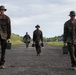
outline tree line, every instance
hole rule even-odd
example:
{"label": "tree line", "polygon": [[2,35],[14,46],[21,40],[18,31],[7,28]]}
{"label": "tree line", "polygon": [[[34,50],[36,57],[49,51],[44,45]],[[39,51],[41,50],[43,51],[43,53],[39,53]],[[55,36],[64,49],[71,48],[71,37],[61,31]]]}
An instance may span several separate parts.
{"label": "tree line", "polygon": [[44,41],[47,42],[54,42],[63,41],[63,35],[61,35],[59,36],[52,37],[46,38],[44,36]]}

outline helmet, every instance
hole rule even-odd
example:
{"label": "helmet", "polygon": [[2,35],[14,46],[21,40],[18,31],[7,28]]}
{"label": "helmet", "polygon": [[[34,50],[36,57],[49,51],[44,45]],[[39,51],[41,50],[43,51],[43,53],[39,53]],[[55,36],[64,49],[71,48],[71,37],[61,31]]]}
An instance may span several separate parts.
{"label": "helmet", "polygon": [[2,10],[6,11],[8,9],[4,9],[6,8],[2,5],[0,6],[0,10]]}
{"label": "helmet", "polygon": [[76,15],[75,11],[70,11],[69,17],[70,16],[74,16],[72,15],[76,16]]}

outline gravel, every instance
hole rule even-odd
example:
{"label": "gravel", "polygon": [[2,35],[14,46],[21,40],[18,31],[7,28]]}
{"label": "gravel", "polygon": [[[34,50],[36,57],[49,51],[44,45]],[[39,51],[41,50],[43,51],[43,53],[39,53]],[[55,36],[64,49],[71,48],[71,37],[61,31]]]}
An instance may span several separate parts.
{"label": "gravel", "polygon": [[43,47],[42,50],[41,55],[39,56],[36,55],[36,51],[35,48],[31,47],[31,44],[29,48],[27,48],[26,49],[25,44],[22,45],[12,46],[12,49],[10,50],[6,50],[6,58],[5,67],[7,68],[3,69],[0,69],[0,75],[76,75],[76,71],[72,70],[71,65],[69,54],[63,54],[62,49],[62,47],[58,47],[50,46],[46,44],[45,45],[44,49]]}

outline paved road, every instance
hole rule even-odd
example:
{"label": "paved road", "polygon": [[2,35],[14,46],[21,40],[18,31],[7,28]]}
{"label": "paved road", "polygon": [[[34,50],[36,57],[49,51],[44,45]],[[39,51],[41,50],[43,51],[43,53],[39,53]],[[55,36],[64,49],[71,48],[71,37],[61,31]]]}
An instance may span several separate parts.
{"label": "paved road", "polygon": [[47,45],[46,44],[44,48],[42,48],[42,51],[41,56],[36,56],[36,53],[35,48],[29,47],[31,48],[25,48],[25,44],[22,45],[14,46],[13,45],[11,50],[7,50],[6,53],[6,62],[5,64],[6,68],[4,69],[0,69],[0,75],[76,75],[76,71],[72,70],[70,64],[71,66],[70,61],[69,54],[64,54],[63,56],[62,51],[62,47],[54,47]]}

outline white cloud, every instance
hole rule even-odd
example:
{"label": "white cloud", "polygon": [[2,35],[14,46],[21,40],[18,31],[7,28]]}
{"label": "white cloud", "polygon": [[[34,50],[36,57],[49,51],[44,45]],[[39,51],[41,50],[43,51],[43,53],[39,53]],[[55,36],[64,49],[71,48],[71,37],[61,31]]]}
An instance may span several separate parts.
{"label": "white cloud", "polygon": [[12,24],[15,25],[19,26],[20,25],[25,25],[32,20],[30,19],[32,18],[21,17],[23,18],[12,18],[11,21],[12,19]]}

